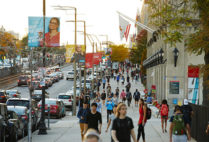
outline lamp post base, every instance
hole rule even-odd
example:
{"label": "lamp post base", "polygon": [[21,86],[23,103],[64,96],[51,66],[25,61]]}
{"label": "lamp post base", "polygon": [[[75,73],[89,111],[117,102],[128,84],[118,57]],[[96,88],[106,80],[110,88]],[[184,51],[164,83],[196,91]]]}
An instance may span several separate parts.
{"label": "lamp post base", "polygon": [[38,135],[46,135],[47,133],[46,129],[47,131],[47,129],[45,125],[45,123],[40,122],[39,130]]}

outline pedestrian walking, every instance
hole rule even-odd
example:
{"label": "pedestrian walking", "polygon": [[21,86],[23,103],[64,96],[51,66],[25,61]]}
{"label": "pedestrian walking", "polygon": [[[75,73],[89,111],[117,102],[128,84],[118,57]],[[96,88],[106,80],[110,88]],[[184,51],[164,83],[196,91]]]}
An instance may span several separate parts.
{"label": "pedestrian walking", "polygon": [[129,108],[132,100],[132,95],[130,91],[129,90],[126,94],[127,104]]}
{"label": "pedestrian walking", "polygon": [[112,100],[115,106],[116,105],[118,104],[118,98],[116,94],[114,94],[112,98]]}
{"label": "pedestrian walking", "polygon": [[116,81],[117,79],[117,83],[119,86],[120,75],[118,73],[117,77]]}
{"label": "pedestrian walking", "polygon": [[126,87],[126,92],[130,92],[129,91],[131,87],[131,83],[129,81],[125,87]]}
{"label": "pedestrian walking", "polygon": [[101,140],[98,132],[94,129],[88,129],[88,130],[85,135],[84,138],[84,142],[101,142]]}
{"label": "pedestrian walking", "polygon": [[111,99],[111,97],[109,96],[107,101],[106,101],[105,105],[107,108],[107,123],[109,120],[109,115],[111,115],[113,111],[114,103]]}
{"label": "pedestrian walking", "polygon": [[125,79],[125,77],[123,75],[121,80],[122,84],[123,85],[124,85]]}
{"label": "pedestrian walking", "polygon": [[181,111],[181,107],[177,105],[178,106],[175,106],[174,112],[175,114],[171,117],[170,122],[171,122],[170,125],[170,130],[169,134],[170,138],[170,142],[187,142],[187,138],[189,140],[191,139],[190,132],[189,133],[190,129],[189,122],[187,118],[185,117],[184,116],[182,112]]}
{"label": "pedestrian walking", "polygon": [[84,93],[81,93],[80,97],[79,98],[79,108],[83,107],[84,99]]}
{"label": "pedestrian walking", "polygon": [[114,73],[114,80],[116,80],[116,76],[117,76],[115,72]]}
{"label": "pedestrian walking", "polygon": [[123,103],[125,103],[126,99],[126,94],[124,90],[125,89],[123,89],[120,95],[120,99],[121,98]]}
{"label": "pedestrian walking", "polygon": [[145,142],[145,133],[144,129],[147,119],[146,121],[147,108],[146,104],[145,104],[143,99],[141,98],[139,101],[139,116],[140,114],[138,125],[138,132],[137,141],[139,142],[141,135],[142,135],[143,142]]}
{"label": "pedestrian walking", "polygon": [[129,83],[130,79],[129,75],[127,75],[127,83]]}
{"label": "pedestrian walking", "polygon": [[109,85],[110,80],[110,76],[107,76],[107,82]]}
{"label": "pedestrian walking", "polygon": [[105,91],[104,89],[101,95],[101,97],[103,105],[105,105],[106,95]]}
{"label": "pedestrian walking", "polygon": [[[167,131],[166,127],[167,129],[167,124],[169,109],[169,107],[167,103],[167,100],[164,99],[162,102],[161,107],[160,105],[160,110],[159,111],[161,115],[161,120],[162,130],[163,134],[165,132],[167,132]],[[165,123],[165,127],[164,129],[164,125]]]}
{"label": "pedestrian walking", "polygon": [[103,85],[103,89],[105,89],[106,81],[105,77],[103,77],[102,81]]}
{"label": "pedestrian walking", "polygon": [[107,89],[107,94],[111,93],[111,87],[109,83],[106,89]]}
{"label": "pedestrian walking", "polygon": [[112,137],[114,141],[115,142],[131,142],[131,136],[133,140],[135,142],[137,142],[134,130],[134,127],[132,119],[130,117],[126,116],[127,112],[127,108],[125,104],[121,103],[120,103],[117,108],[116,114],[116,118],[113,120],[112,129]]}
{"label": "pedestrian walking", "polygon": [[81,136],[83,142],[84,134],[84,127],[86,120],[87,115],[90,111],[90,109],[88,107],[88,103],[87,102],[83,102],[83,107],[80,107],[78,112],[77,115],[78,119],[79,118],[80,128]]}
{"label": "pedestrian walking", "polygon": [[119,87],[117,87],[115,91],[115,93],[118,99],[119,95]]}
{"label": "pedestrian walking", "polygon": [[97,91],[99,92],[100,91],[100,87],[101,85],[100,80],[98,80],[97,85]]}
{"label": "pedestrian walking", "polygon": [[91,111],[87,114],[85,123],[84,128],[85,129],[84,133],[86,133],[88,129],[92,128],[96,130],[100,135],[101,133],[102,121],[102,117],[100,112],[97,111],[97,105],[96,103],[92,103],[91,106]]}
{"label": "pedestrian walking", "polygon": [[181,107],[182,112],[188,121],[190,127],[191,129],[191,125],[193,124],[191,124],[193,113],[192,107],[188,104],[188,100],[186,99],[184,99],[183,105]]}
{"label": "pedestrian walking", "polygon": [[101,113],[102,111],[102,105],[99,98],[97,98],[96,101],[97,107],[97,111]]}
{"label": "pedestrian walking", "polygon": [[[113,112],[110,116],[110,118],[108,122],[107,127],[105,132],[108,132],[108,130],[111,124],[116,117],[116,115],[117,105],[114,105]],[[111,138],[111,142],[114,142],[112,138],[112,135]]]}
{"label": "pedestrian walking", "polygon": [[140,96],[141,95],[139,91],[138,90],[137,88],[136,91],[134,93],[133,97],[135,101],[135,106],[137,107],[139,102]]}

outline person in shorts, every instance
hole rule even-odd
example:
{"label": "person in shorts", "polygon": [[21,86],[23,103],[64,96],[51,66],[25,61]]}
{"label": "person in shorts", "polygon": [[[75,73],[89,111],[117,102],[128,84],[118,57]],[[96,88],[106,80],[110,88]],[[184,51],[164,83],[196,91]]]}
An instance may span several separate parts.
{"label": "person in shorts", "polygon": [[104,105],[105,105],[106,95],[105,91],[104,89],[101,95],[102,103]]}
{"label": "person in shorts", "polygon": [[[167,123],[169,111],[169,105],[167,104],[167,100],[164,99],[162,102],[162,104],[160,106],[160,110],[159,110],[161,117],[162,132],[165,133],[163,132],[167,132],[167,128],[166,130],[167,126]],[[165,128],[164,126],[165,124]]]}

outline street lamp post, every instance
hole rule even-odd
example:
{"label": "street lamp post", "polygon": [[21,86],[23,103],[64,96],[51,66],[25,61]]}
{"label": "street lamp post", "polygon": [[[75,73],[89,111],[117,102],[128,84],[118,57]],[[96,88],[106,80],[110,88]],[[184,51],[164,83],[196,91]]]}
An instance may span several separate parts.
{"label": "street lamp post", "polygon": [[177,64],[177,60],[179,55],[179,50],[176,48],[175,47],[173,51],[174,55],[174,64],[175,68]]}
{"label": "street lamp post", "polygon": [[[41,114],[41,118],[40,123],[39,130],[38,134],[40,135],[44,135],[47,134],[45,122],[45,86],[42,86],[42,101]],[[43,0],[43,67],[45,67],[45,55],[46,51],[45,44],[45,20],[46,10],[45,8],[46,0]]]}

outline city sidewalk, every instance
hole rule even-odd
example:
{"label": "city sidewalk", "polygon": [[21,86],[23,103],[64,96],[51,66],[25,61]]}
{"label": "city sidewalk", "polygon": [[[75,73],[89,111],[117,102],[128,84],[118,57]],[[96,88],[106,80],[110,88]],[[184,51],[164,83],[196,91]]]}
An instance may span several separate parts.
{"label": "city sidewalk", "polygon": [[[80,129],[79,125],[78,120],[75,116],[68,116],[51,125],[50,127],[51,129],[47,131],[48,135],[38,135],[38,131],[34,132],[32,137],[32,141],[35,142],[81,142]],[[153,115],[152,117],[146,124],[145,129],[145,133],[146,141],[149,142],[169,142],[169,133],[162,133],[161,126],[161,122],[159,118],[155,118]],[[138,127],[137,124],[139,117],[139,115],[138,108],[134,106],[134,100],[132,100],[132,103],[130,107],[128,107],[128,112],[127,116],[131,117],[133,120],[135,132],[136,136]],[[110,142],[110,130],[109,128],[109,132],[106,133],[105,131],[107,127],[106,110],[105,106],[103,106],[102,113],[103,123],[102,128],[102,132],[101,137],[103,142]],[[139,82],[138,81],[136,85],[134,80],[134,82],[131,81],[131,90],[132,94],[137,88],[139,91],[143,91],[144,89],[143,85]],[[117,82],[112,79],[111,78],[110,83],[113,91],[115,92],[116,87],[118,86],[121,92],[123,88],[124,90],[125,88],[126,82],[124,86],[120,85],[122,84],[117,85]],[[25,139],[20,140],[20,142],[26,142],[28,138],[23,138]],[[167,130],[169,130],[169,122],[168,125]],[[100,88],[100,92],[102,92],[102,88]],[[193,139],[191,142],[195,142]]]}

